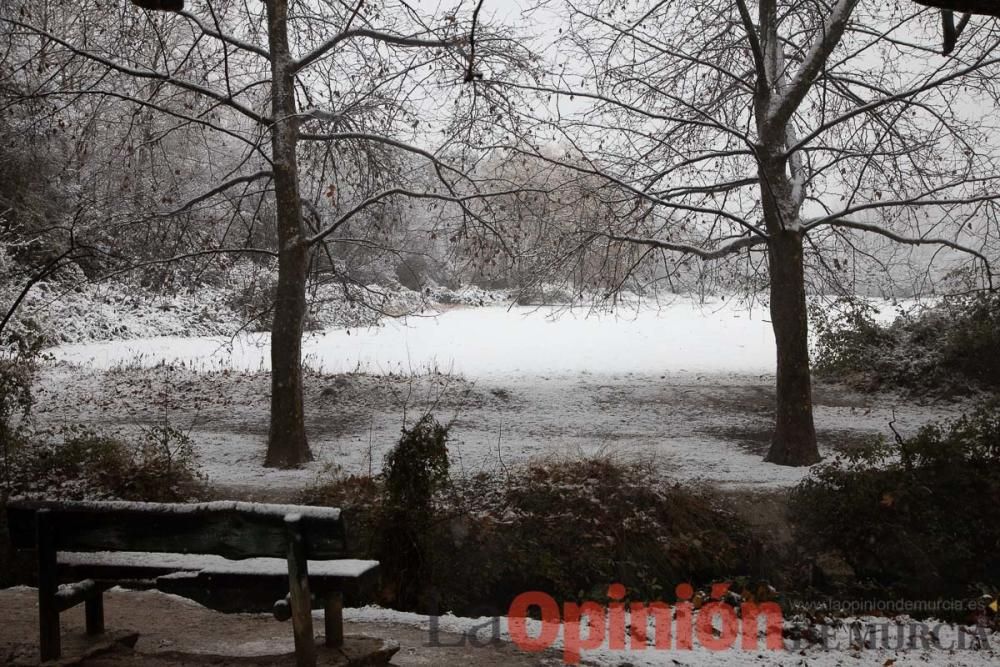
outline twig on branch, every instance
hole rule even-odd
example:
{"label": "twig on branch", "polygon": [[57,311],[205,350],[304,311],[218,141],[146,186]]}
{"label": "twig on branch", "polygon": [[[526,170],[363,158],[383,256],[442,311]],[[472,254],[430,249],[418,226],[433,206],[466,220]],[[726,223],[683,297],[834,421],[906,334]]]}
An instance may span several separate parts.
{"label": "twig on branch", "polygon": [[475,35],[476,29],[478,22],[478,16],[485,0],[479,0],[474,10],[472,17],[472,24],[469,37],[469,46],[468,65],[464,80],[466,82],[471,82],[483,79],[483,73],[475,70],[475,48],[476,44]]}
{"label": "twig on branch", "polygon": [[993,274],[990,259],[981,252],[952,240],[943,238],[921,237],[907,237],[877,225],[841,218],[825,219],[804,225],[804,229],[809,230],[821,224],[838,227],[844,227],[866,232],[877,234],[896,242],[907,245],[938,245],[948,247],[975,257],[981,261],[986,269],[986,275],[989,288],[993,288],[992,278]]}
{"label": "twig on branch", "polygon": [[209,191],[198,196],[188,201],[178,208],[172,211],[158,215],[160,217],[169,217],[178,215],[188,210],[199,203],[215,196],[239,184],[251,183],[258,180],[266,178],[271,178],[273,175],[271,171],[260,171],[252,174],[235,178],[223,183]]}
{"label": "twig on branch", "polygon": [[233,109],[256,122],[265,125],[270,125],[270,119],[224,94],[205,86],[150,69],[137,69],[77,46],[41,28],[18,20],[0,16],[0,21],[30,31],[39,36],[56,43],[75,55],[100,64],[111,70],[140,79],[153,80],[170,84],[179,88],[203,95],[223,105]]}
{"label": "twig on branch", "polygon": [[71,233],[70,247],[65,251],[50,261],[41,269],[28,279],[11,306],[7,310],[0,324],[0,332],[2,332],[34,285],[40,282],[60,268],[65,260],[70,257],[77,248],[74,238]]}
{"label": "twig on branch", "polygon": [[404,188],[391,188],[378,193],[358,204],[324,229],[306,240],[311,245],[321,242],[352,218],[371,206],[394,195],[401,195],[416,199],[431,199],[453,203],[461,205],[464,209],[467,202],[480,199],[533,192],[547,192],[539,189],[521,188],[460,196],[448,195],[437,193],[412,191]]}
{"label": "twig on branch", "polygon": [[340,43],[353,38],[368,38],[385,43],[405,47],[451,47],[459,45],[463,40],[462,38],[432,39],[427,39],[415,36],[406,36],[393,34],[365,28],[358,28],[342,32],[293,63],[291,72],[296,73],[321,58]]}
{"label": "twig on branch", "polygon": [[588,231],[588,233],[604,237],[610,240],[648,246],[654,248],[673,251],[681,253],[694,255],[705,261],[718,259],[738,252],[743,249],[767,243],[767,238],[763,236],[753,236],[743,237],[731,243],[713,250],[708,250],[687,244],[669,242],[657,239],[622,235],[599,231]]}

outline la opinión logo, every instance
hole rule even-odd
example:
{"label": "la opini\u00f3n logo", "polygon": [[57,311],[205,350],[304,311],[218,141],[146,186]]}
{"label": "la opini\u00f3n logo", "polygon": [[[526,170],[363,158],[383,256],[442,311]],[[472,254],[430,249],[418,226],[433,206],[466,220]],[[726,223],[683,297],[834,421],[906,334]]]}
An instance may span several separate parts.
{"label": "la opini\u00f3n logo", "polygon": [[[523,651],[538,652],[551,648],[562,635],[563,659],[566,664],[578,665],[582,651],[606,647],[611,650],[692,650],[697,645],[711,651],[724,651],[738,648],[749,651],[758,650],[762,629],[767,650],[780,650],[784,648],[782,636],[783,618],[781,607],[775,602],[741,603],[738,609],[723,599],[729,588],[729,583],[713,584],[710,600],[700,606],[695,615],[694,588],[685,582],[675,588],[677,602],[672,605],[661,601],[625,603],[626,587],[616,582],[608,587],[608,604],[589,601],[579,603],[567,602],[560,606],[551,595],[537,591],[522,593],[514,599],[508,611],[508,631],[513,642]],[[529,628],[529,618],[533,609],[541,620],[540,631],[533,635]]]}

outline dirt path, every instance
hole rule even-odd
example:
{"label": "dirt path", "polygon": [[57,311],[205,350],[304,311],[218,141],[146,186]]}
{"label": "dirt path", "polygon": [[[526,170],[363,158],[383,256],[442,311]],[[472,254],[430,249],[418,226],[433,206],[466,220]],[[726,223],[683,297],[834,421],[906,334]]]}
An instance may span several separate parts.
{"label": "dirt path", "polygon": [[[278,622],[266,614],[221,614],[184,599],[154,591],[124,591],[116,588],[105,595],[106,626],[108,631],[136,631],[140,635],[133,651],[123,649],[84,660],[82,664],[88,667],[118,666],[146,664],[162,667],[180,667],[206,663],[197,656],[230,656],[238,658],[286,654],[294,650],[290,624]],[[469,665],[525,667],[563,664],[555,654],[527,654],[506,643],[482,647],[460,646],[463,637],[442,632],[439,636],[439,646],[429,646],[430,636],[426,631],[401,625],[346,622],[346,635],[364,635],[397,642],[401,647],[390,664],[401,667],[410,666],[465,667]],[[0,663],[28,660],[37,655],[37,594],[33,588],[0,589]],[[67,658],[84,635],[83,605],[62,613],[62,629]],[[210,665],[226,664],[223,659],[210,659]],[[280,659],[272,664],[287,664]]]}

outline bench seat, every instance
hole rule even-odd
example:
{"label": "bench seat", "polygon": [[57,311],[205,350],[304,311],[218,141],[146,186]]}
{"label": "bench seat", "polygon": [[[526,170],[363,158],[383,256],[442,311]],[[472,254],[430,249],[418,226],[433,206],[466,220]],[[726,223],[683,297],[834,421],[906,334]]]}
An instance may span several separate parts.
{"label": "bench seat", "polygon": [[[149,570],[153,577],[181,571],[196,571],[211,575],[233,574],[270,575],[287,578],[287,559],[262,557],[234,560],[211,554],[185,554],[154,552],[106,552],[58,552],[57,559],[60,569],[83,578],[110,579],[122,570],[134,571]],[[308,570],[310,578],[360,578],[376,573],[379,563],[373,560],[344,559],[340,560],[308,560]],[[102,571],[110,576],[101,576]]]}
{"label": "bench seat", "polygon": [[80,501],[43,501],[11,500],[6,507],[11,544],[20,551],[35,553],[39,598],[39,644],[42,661],[60,658],[60,612],[83,602],[88,635],[104,633],[103,591],[114,585],[156,589],[188,597],[219,611],[272,611],[279,620],[292,620],[297,666],[316,666],[316,650],[311,611],[319,605],[324,609],[325,643],[335,649],[343,644],[342,610],[345,599],[358,603],[367,602],[378,578],[378,561],[350,559],[343,517],[337,508],[223,501],[188,504]]}
{"label": "bench seat", "polygon": [[[286,559],[261,557],[233,560],[210,554],[180,554],[156,552],[59,552],[57,557],[60,581],[78,581],[87,579],[112,584],[128,582],[131,588],[151,588],[192,599],[209,608],[222,612],[275,612],[274,604],[288,592],[288,567]],[[315,598],[312,606],[319,608],[322,597],[333,591],[341,593],[348,604],[363,604],[370,600],[378,580],[378,561],[350,559],[332,561],[308,560],[310,588]]]}

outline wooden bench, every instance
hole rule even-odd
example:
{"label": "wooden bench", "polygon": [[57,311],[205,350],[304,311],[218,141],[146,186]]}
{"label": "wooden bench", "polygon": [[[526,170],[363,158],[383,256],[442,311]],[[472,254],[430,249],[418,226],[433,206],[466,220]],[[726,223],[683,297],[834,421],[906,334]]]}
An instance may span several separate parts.
{"label": "wooden bench", "polygon": [[292,618],[297,665],[311,667],[317,663],[311,612],[315,598],[325,609],[325,641],[329,647],[343,644],[342,606],[344,590],[351,590],[357,598],[366,595],[377,578],[378,562],[346,559],[346,531],[339,509],[224,501],[192,504],[113,502],[63,502],[11,501],[7,509],[11,542],[16,549],[36,551],[38,574],[40,652],[42,661],[60,658],[60,612],[84,602],[87,634],[104,633],[103,591],[117,584],[161,587],[181,581],[210,591],[269,585],[289,594],[275,603],[275,615],[281,620]]}

